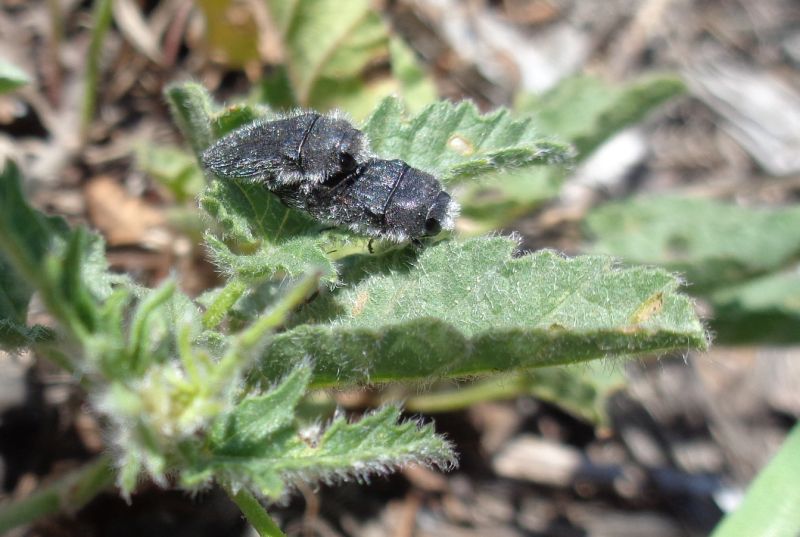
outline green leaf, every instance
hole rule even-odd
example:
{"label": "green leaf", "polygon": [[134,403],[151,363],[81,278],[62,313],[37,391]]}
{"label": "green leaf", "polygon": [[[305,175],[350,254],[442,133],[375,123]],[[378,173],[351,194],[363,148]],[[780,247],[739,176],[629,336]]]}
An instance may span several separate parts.
{"label": "green leaf", "polygon": [[[539,131],[572,143],[577,150],[576,161],[583,161],[599,146],[621,130],[638,122],[656,107],[685,90],[679,79],[667,76],[644,78],[624,86],[611,86],[594,77],[579,76],[562,81],[556,88],[541,96],[526,95],[518,100],[515,112],[532,115]],[[472,234],[480,233],[510,225],[513,221],[558,195],[566,174],[564,168],[550,166],[536,169],[517,171],[505,175],[485,177],[479,183],[469,183],[457,196],[462,206],[462,215],[468,219],[461,228]]]}
{"label": "green leaf", "polygon": [[166,88],[165,95],[171,110],[173,119],[197,155],[203,152],[215,139],[210,119],[216,108],[204,86],[197,83],[189,82],[187,83],[174,84]]}
{"label": "green leaf", "polygon": [[315,357],[315,386],[453,377],[571,363],[610,356],[706,347],[706,335],[693,310],[690,300],[675,292],[678,282],[666,271],[645,268],[617,269],[609,258],[590,256],[568,259],[548,250],[514,258],[515,241],[500,237],[441,243],[422,252],[413,267],[369,277],[354,286],[317,298],[296,321],[328,324],[303,324],[275,336],[260,362],[260,371],[267,379],[279,377],[305,356]]}
{"label": "green leaf", "polygon": [[800,270],[796,267],[791,271],[773,274],[754,279],[741,284],[723,288],[713,293],[709,297],[714,308],[714,315],[710,325],[719,343],[793,343],[800,342]]}
{"label": "green leaf", "polygon": [[363,130],[368,135],[373,151],[384,158],[399,158],[414,166],[432,173],[446,184],[496,171],[502,171],[544,164],[560,164],[570,159],[570,149],[565,145],[547,140],[538,133],[530,119],[513,120],[508,110],[502,109],[482,116],[473,103],[466,101],[456,104],[442,101],[429,105],[413,118],[406,119],[402,103],[396,98],[390,97],[383,100],[364,125]]}
{"label": "green leaf", "polygon": [[190,82],[170,85],[165,91],[165,96],[170,105],[173,119],[180,129],[185,138],[189,141],[196,155],[200,154],[217,139],[238,128],[271,113],[269,108],[255,104],[237,103],[222,107],[216,104],[206,89],[200,84]]}
{"label": "green leaf", "polygon": [[589,233],[595,239],[591,252],[617,256],[633,264],[656,264],[685,274],[693,293],[700,293],[785,266],[800,253],[800,207],[760,209],[742,207],[710,200],[675,197],[652,197],[607,204],[590,213],[586,222]]}
{"label": "green leaf", "polygon": [[462,207],[461,214],[463,218],[459,226],[459,231],[466,235],[478,235],[506,226],[533,210],[545,202],[554,198],[560,193],[566,170],[560,167],[546,166],[511,172],[460,185],[455,194]]}
{"label": "green leaf", "polygon": [[38,269],[49,249],[55,236],[65,236],[67,230],[66,223],[61,218],[48,217],[31,207],[24,198],[21,185],[22,178],[18,168],[12,161],[7,161],[0,177],[0,229],[0,245],[6,251],[12,253],[14,257]]}
{"label": "green leaf", "polygon": [[281,65],[276,67],[261,80],[254,88],[251,94],[251,100],[257,103],[264,103],[273,109],[284,110],[291,110],[299,106],[296,100],[287,72],[286,67]]}
{"label": "green leaf", "polygon": [[224,237],[231,239],[239,251],[235,252],[221,240],[211,235],[205,238],[214,263],[229,275],[235,275],[250,281],[267,278],[279,273],[295,276],[320,269],[330,278],[335,277],[335,269],[323,250],[323,241],[319,233],[320,225],[305,214],[287,207],[274,195],[260,185],[240,182],[215,180],[200,197],[200,206],[221,225]]}
{"label": "green leaf", "polygon": [[61,219],[49,218],[30,207],[24,198],[21,186],[22,178],[16,165],[11,161],[7,161],[0,177],[0,343],[7,348],[16,348],[47,337],[50,332],[41,327],[26,327],[28,305],[35,289],[34,284],[43,282],[44,278],[42,267],[46,256],[56,238],[62,236],[67,226]]}
{"label": "green leaf", "polygon": [[193,199],[205,188],[205,179],[196,159],[186,152],[176,147],[171,146],[157,145],[148,143],[142,145],[137,152],[137,166],[157,182],[167,188],[177,202],[182,203]]}
{"label": "green leaf", "polygon": [[270,436],[280,430],[293,426],[295,408],[306,391],[311,377],[311,367],[297,367],[283,382],[264,395],[248,397],[222,418],[216,421],[209,438],[213,450],[220,455],[245,455],[261,449]]}
{"label": "green leaf", "polygon": [[213,474],[227,486],[237,488],[245,486],[266,497],[277,498],[284,492],[286,485],[299,481],[333,481],[353,478],[361,480],[372,474],[381,474],[410,463],[448,467],[454,463],[454,454],[448,442],[436,435],[430,425],[421,426],[413,421],[399,422],[400,412],[396,407],[386,407],[351,424],[343,417],[336,418],[323,432],[318,427],[300,428],[294,419],[296,406],[306,390],[311,377],[311,367],[307,363],[295,369],[277,386],[264,395],[246,399],[230,412],[218,419],[208,443],[194,465],[181,476],[187,486],[198,486]]}
{"label": "green leaf", "polygon": [[623,86],[610,85],[595,77],[582,75],[564,80],[554,89],[540,97],[529,95],[520,98],[515,109],[520,112],[534,114],[540,129],[548,134],[555,135],[574,144],[578,152],[577,159],[584,160],[601,144],[622,129],[638,122],[656,107],[685,91],[685,86],[678,77],[661,75],[642,78]]}
{"label": "green leaf", "polygon": [[[373,11],[368,0],[352,0],[344,3],[334,0],[299,0],[292,2],[268,0],[267,4],[282,36],[287,61],[286,69],[298,103],[302,106],[325,109],[341,105],[342,101],[355,94],[363,97],[365,84],[362,77],[368,66],[388,57],[388,32],[378,14]],[[373,103],[367,103],[366,109],[370,109]]]}
{"label": "green leaf", "polygon": [[0,94],[6,93],[18,88],[31,82],[29,75],[14,65],[6,61],[0,60]]}
{"label": "green leaf", "polygon": [[267,108],[255,105],[251,105],[246,103],[238,103],[229,105],[213,113],[209,118],[215,139],[220,138],[238,128],[248,124],[262,117],[270,115],[271,111]]}
{"label": "green leaf", "polygon": [[725,517],[712,533],[712,537],[748,537],[754,535],[777,537],[794,537],[800,534],[800,510],[796,509],[800,502],[800,447],[800,425],[794,425],[779,451],[759,474],[750,486],[742,504],[737,510]]}
{"label": "green leaf", "polygon": [[50,329],[40,325],[36,325],[29,327],[22,323],[13,321],[6,318],[0,318],[0,348],[7,351],[11,351],[38,343],[54,340],[55,336],[54,332]]}
{"label": "green leaf", "polygon": [[0,253],[0,335],[0,342],[9,343],[12,339],[25,342],[27,332],[26,321],[28,305],[32,296],[33,290],[27,281],[23,280],[6,259]]}

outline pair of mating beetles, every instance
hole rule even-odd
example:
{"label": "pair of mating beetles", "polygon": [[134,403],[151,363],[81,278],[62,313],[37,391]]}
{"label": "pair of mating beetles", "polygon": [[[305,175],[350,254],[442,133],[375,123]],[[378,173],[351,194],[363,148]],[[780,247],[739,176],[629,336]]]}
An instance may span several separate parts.
{"label": "pair of mating beetles", "polygon": [[400,242],[436,235],[443,229],[452,229],[459,208],[433,176],[410,166],[402,160],[384,160],[371,157],[365,135],[339,116],[304,112],[275,120],[260,120],[232,132],[208,148],[202,155],[202,163],[208,171],[223,179],[243,179],[261,183],[280,198],[284,204],[307,212],[318,221],[345,226],[358,233]]}

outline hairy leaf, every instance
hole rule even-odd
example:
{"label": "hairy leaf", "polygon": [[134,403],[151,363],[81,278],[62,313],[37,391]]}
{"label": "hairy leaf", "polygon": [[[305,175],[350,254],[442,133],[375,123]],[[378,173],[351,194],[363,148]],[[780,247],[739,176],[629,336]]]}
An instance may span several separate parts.
{"label": "hairy leaf", "polygon": [[26,73],[14,65],[0,59],[0,94],[6,93],[26,84],[30,83],[30,78]]}
{"label": "hairy leaf", "polygon": [[355,285],[318,298],[296,321],[307,323],[275,336],[260,362],[260,370],[266,378],[277,378],[305,356],[315,357],[315,385],[328,385],[453,377],[570,363],[605,357],[706,346],[706,336],[687,298],[675,292],[678,281],[663,270],[641,268],[617,269],[608,257],[584,257],[568,259],[548,250],[513,258],[516,242],[505,238],[481,238],[460,243],[446,242],[424,250],[412,268],[368,277]]}
{"label": "hairy leaf", "polygon": [[214,180],[200,198],[200,204],[221,226],[225,237],[231,238],[239,251],[235,252],[221,240],[208,234],[206,241],[215,264],[228,274],[235,274],[248,280],[264,279],[280,272],[295,276],[314,270],[321,269],[330,277],[336,276],[334,267],[323,251],[323,241],[319,233],[320,225],[302,213],[286,207],[275,196],[260,185],[232,181]]}
{"label": "hairy leaf", "polygon": [[[112,379],[95,397],[95,403],[108,418],[110,443],[125,464],[118,477],[118,482],[126,495],[132,491],[141,472],[145,471],[160,484],[166,484],[167,471],[178,473],[192,453],[202,453],[208,436],[210,442],[229,443],[238,441],[243,437],[251,438],[265,426],[252,411],[259,398],[241,400],[242,377],[262,347],[265,336],[286,322],[287,316],[299,306],[318,285],[318,275],[311,275],[293,285],[275,301],[266,313],[237,334],[228,336],[204,329],[197,306],[176,289],[176,282],[168,281],[157,289],[145,291],[125,327],[114,330],[113,324],[105,328],[89,348],[101,363],[107,378]],[[119,308],[105,308],[104,322],[121,324],[118,313],[125,311],[124,304]],[[289,396],[284,390],[279,398]],[[107,304],[121,302],[110,299]],[[216,421],[222,415],[226,420]],[[306,382],[299,387],[304,391]]]}
{"label": "hairy leaf", "polygon": [[535,165],[565,163],[570,157],[570,149],[565,145],[545,139],[536,129],[531,119],[513,120],[509,112],[503,109],[482,116],[473,103],[466,101],[456,104],[442,101],[429,105],[413,118],[406,118],[404,107],[398,99],[390,97],[383,100],[363,126],[363,130],[369,137],[372,150],[383,158],[399,158],[414,166],[432,173],[446,183],[482,175],[490,172],[521,168]]}
{"label": "hairy leaf", "polygon": [[[621,130],[638,122],[656,107],[683,91],[683,85],[678,79],[666,76],[644,78],[623,86],[611,86],[594,77],[580,76],[565,80],[552,90],[541,96],[525,96],[518,100],[515,112],[532,115],[539,130],[573,144],[577,152],[575,158],[577,162],[585,160],[599,146]],[[464,228],[475,234],[506,226],[543,203],[559,194],[566,173],[562,167],[549,166],[536,169],[527,169],[484,178],[479,182],[466,183],[457,196],[462,205],[462,214],[471,221]]]}
{"label": "hairy leaf", "polygon": [[198,155],[214,142],[215,137],[211,125],[210,119],[216,108],[205,88],[197,83],[189,82],[168,86],[164,93],[170,107],[173,119],[194,151]]}
{"label": "hairy leaf", "polygon": [[34,290],[38,290],[49,312],[78,338],[84,338],[98,327],[98,320],[101,313],[100,304],[110,296],[114,284],[130,284],[126,277],[109,273],[102,239],[82,228],[69,230],[63,219],[46,216],[28,205],[22,194],[20,173],[14,163],[8,163],[0,177],[0,299],[0,320],[5,320],[2,332],[7,335],[9,346],[14,341],[32,343],[43,337],[52,337],[52,333],[39,327],[28,328],[24,325],[29,300]]}
{"label": "hairy leaf", "polygon": [[0,348],[10,351],[42,342],[54,339],[55,335],[51,329],[40,325],[36,325],[29,327],[22,323],[11,320],[7,318],[0,318]]}
{"label": "hairy leaf", "polygon": [[363,479],[372,474],[381,474],[410,463],[450,467],[454,462],[454,455],[448,442],[436,435],[430,425],[422,426],[414,422],[399,422],[400,412],[396,407],[386,407],[351,424],[340,416],[324,429],[318,426],[302,428],[295,422],[295,407],[306,390],[311,377],[311,368],[307,364],[295,369],[277,386],[264,395],[247,398],[229,413],[218,419],[212,434],[193,466],[181,475],[185,484],[195,486],[205,481],[212,475],[233,487],[247,486],[262,496],[276,498],[282,495],[287,485],[299,481]]}
{"label": "hairy leaf", "polygon": [[660,265],[685,274],[693,292],[698,293],[785,266],[800,253],[800,207],[760,209],[742,207],[710,200],[674,197],[653,197],[608,204],[593,211],[587,218],[588,231],[596,240],[591,248],[593,252],[618,256],[631,263]]}

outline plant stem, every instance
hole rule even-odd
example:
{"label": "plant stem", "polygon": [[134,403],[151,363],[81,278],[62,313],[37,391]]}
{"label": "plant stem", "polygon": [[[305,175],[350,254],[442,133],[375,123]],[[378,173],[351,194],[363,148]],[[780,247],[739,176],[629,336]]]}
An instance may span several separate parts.
{"label": "plant stem", "polygon": [[0,506],[0,534],[20,525],[27,524],[43,517],[63,511],[74,512],[78,510],[100,493],[113,485],[115,475],[109,456],[102,456],[94,461],[68,474],[60,479],[25,498],[5,503]]}
{"label": "plant stem", "polygon": [[257,499],[249,492],[244,489],[242,489],[235,493],[231,489],[226,487],[226,491],[230,497],[246,517],[248,521],[261,537],[287,537],[272,519]]}
{"label": "plant stem", "polygon": [[506,399],[517,397],[530,391],[529,386],[530,382],[526,382],[526,377],[522,375],[512,375],[503,377],[498,377],[476,382],[466,386],[461,386],[457,389],[414,396],[407,399],[404,404],[404,408],[410,411],[427,413],[448,412],[465,408],[479,401]]}
{"label": "plant stem", "polygon": [[246,352],[250,350],[263,340],[264,336],[282,325],[292,312],[302,304],[317,288],[322,273],[315,272],[307,275],[288,291],[286,295],[279,300],[268,313],[260,317],[238,336],[236,352]]}
{"label": "plant stem", "polygon": [[84,81],[84,94],[81,118],[80,139],[82,144],[87,141],[89,128],[94,114],[96,99],[96,92],[100,68],[100,57],[105,36],[110,26],[112,17],[112,0],[94,0],[93,9],[93,23],[87,61],[87,66]]}
{"label": "plant stem", "polygon": [[232,279],[219,293],[204,314],[202,319],[204,328],[208,329],[212,329],[219,325],[239,298],[246,292],[247,286],[240,280],[236,279]]}

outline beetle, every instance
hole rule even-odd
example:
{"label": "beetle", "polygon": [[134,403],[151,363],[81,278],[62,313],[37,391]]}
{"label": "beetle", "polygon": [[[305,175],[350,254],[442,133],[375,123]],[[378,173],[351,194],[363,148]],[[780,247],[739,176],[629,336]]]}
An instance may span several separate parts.
{"label": "beetle", "polygon": [[221,178],[230,179],[245,179],[264,183],[268,186],[297,185],[301,188],[306,188],[336,176],[352,172],[360,162],[369,157],[368,144],[363,133],[338,114],[320,114],[316,112],[300,112],[278,119],[261,119],[235,130],[220,139],[203,152],[201,159],[204,168]]}
{"label": "beetle", "polygon": [[345,226],[355,232],[396,242],[415,241],[453,228],[459,207],[434,176],[399,159],[383,160],[370,155],[366,136],[339,115],[304,112],[278,119],[257,121],[234,131],[217,141],[202,154],[201,159],[206,170],[223,179],[242,179],[260,183],[279,197],[284,204],[306,212],[320,222]]}

